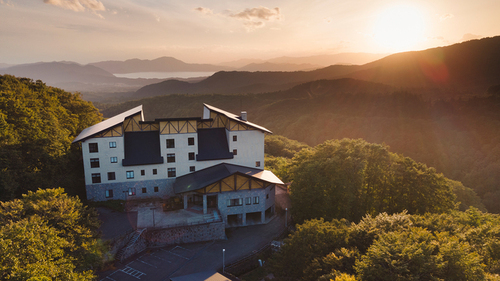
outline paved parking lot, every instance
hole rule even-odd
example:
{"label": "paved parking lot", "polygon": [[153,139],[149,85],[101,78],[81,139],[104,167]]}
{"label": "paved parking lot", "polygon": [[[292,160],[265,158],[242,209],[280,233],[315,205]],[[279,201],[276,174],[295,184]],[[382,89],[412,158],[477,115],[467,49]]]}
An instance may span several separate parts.
{"label": "paved parking lot", "polygon": [[113,281],[146,280],[157,281],[169,280],[169,276],[173,274],[178,269],[188,262],[211,243],[198,243],[196,244],[192,244],[180,246],[174,246],[158,249],[154,249],[143,252],[124,265],[119,269],[103,274],[99,280],[104,281]]}
{"label": "paved parking lot", "polygon": [[223,259],[222,250],[225,249],[225,265],[229,264],[238,260],[269,243],[284,230],[284,216],[277,216],[267,224],[242,227],[231,229],[228,233],[228,240],[168,246],[163,248],[147,250],[128,261],[118,269],[111,271],[101,272],[98,280],[103,281],[127,281],[132,280],[165,281],[169,281],[171,277],[176,277],[204,271],[215,271],[221,268]]}

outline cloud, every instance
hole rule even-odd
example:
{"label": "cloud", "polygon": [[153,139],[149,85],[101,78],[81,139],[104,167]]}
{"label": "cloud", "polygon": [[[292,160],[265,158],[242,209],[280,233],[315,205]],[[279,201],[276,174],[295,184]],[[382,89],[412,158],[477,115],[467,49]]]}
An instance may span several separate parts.
{"label": "cloud", "polygon": [[229,15],[232,17],[244,20],[254,21],[255,20],[262,20],[266,21],[281,20],[282,16],[280,13],[280,9],[278,8],[271,9],[264,7],[261,6],[257,8],[248,9],[248,8],[241,12]]}
{"label": "cloud", "polygon": [[454,15],[449,13],[447,14],[441,15],[440,17],[440,21],[444,21],[452,18],[454,17]]}
{"label": "cloud", "polygon": [[101,2],[97,0],[44,0],[44,3],[49,4],[60,7],[64,9],[66,9],[78,12],[82,12],[88,9],[95,13],[97,15],[103,17],[95,12],[100,11],[105,11],[106,9],[102,3],[103,2]]}
{"label": "cloud", "polygon": [[213,14],[213,11],[211,9],[202,7],[198,7],[193,10],[203,13],[201,14]]}
{"label": "cloud", "polygon": [[476,39],[480,39],[482,36],[469,33],[465,34],[464,34],[462,38],[462,41],[467,41]]}
{"label": "cloud", "polygon": [[258,28],[261,28],[265,26],[265,22],[279,21],[283,19],[282,15],[279,8],[269,9],[270,8],[260,6],[256,8],[248,8],[241,12],[236,13],[230,12],[228,17],[230,17],[245,21],[244,25],[248,32],[253,31]]}

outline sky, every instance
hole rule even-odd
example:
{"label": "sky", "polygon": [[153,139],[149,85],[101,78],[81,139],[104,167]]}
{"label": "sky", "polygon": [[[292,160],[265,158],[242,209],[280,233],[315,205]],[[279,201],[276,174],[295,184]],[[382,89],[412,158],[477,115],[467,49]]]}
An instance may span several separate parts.
{"label": "sky", "polygon": [[247,58],[252,59],[268,59],[284,56],[306,56],[352,52],[377,53],[391,53],[423,49],[454,44],[468,40],[500,35],[500,0],[412,0],[405,1],[383,0],[269,0],[265,1],[241,0],[86,0],[0,0],[0,63],[17,64],[44,61],[73,61],[83,64],[105,60],[152,59],[164,56],[171,56],[188,63],[218,63]]}

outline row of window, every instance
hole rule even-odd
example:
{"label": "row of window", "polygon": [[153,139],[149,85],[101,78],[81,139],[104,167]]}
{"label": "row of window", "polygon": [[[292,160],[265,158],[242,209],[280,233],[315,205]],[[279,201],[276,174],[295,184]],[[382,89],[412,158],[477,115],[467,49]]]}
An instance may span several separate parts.
{"label": "row of window", "polygon": [[[227,199],[227,207],[240,206],[244,205],[243,204],[243,198],[237,198],[235,199]],[[251,205],[252,203],[252,197],[246,197],[245,200],[245,204],[247,205]],[[253,197],[253,204],[259,204],[259,198],[260,197],[257,196]]]}
{"label": "row of window", "polygon": [[[99,173],[93,173],[91,174],[92,178],[92,183],[101,183],[101,174]],[[172,178],[172,177],[176,177],[176,168],[167,168],[167,177]],[[108,172],[107,175],[108,181],[116,180],[116,176],[115,172]],[[134,179],[135,175],[134,171],[126,171],[126,179]],[[196,170],[194,165],[189,167],[190,172],[194,172]],[[152,174],[155,175],[157,174],[157,169],[152,169]],[[141,176],[145,176],[146,173],[145,170],[141,170]]]}
{"label": "row of window", "polygon": [[[92,153],[97,153],[99,151],[98,144],[99,143],[89,143],[89,152]],[[109,143],[109,147],[112,148],[116,148],[117,146],[116,142],[114,141],[110,142]]]}
{"label": "row of window", "polygon": [[[91,153],[95,153],[99,152],[98,143],[89,143],[89,152]],[[166,147],[169,148],[175,148],[175,139],[167,139],[166,142]],[[188,137],[188,144],[189,146],[193,146],[195,142],[194,139],[194,137],[190,137],[189,139]],[[109,143],[109,147],[112,148],[116,148],[117,146],[116,142],[114,141],[110,142]],[[234,141],[234,136],[233,139]]]}
{"label": "row of window", "polygon": [[[175,139],[166,139],[166,147],[169,148],[175,148]],[[193,146],[195,144],[194,137],[189,137],[188,140],[188,144],[189,146]]]}
{"label": "row of window", "polygon": [[[98,168],[100,167],[100,163],[99,158],[90,158],[90,167],[93,168]],[[175,163],[175,154],[171,153],[173,154],[167,154],[167,163]],[[188,155],[188,160],[195,160],[195,153],[193,152],[189,152]],[[110,157],[110,162],[113,163],[118,163],[118,158],[116,157]]]}
{"label": "row of window", "polygon": [[[136,195],[136,188],[128,188],[127,192],[128,196],[132,196]],[[105,197],[108,198],[113,198],[113,189],[110,189],[105,191]],[[147,188],[145,187],[142,188],[142,194],[147,193]],[[158,186],[156,186],[153,188],[154,192],[158,192],[159,190]]]}

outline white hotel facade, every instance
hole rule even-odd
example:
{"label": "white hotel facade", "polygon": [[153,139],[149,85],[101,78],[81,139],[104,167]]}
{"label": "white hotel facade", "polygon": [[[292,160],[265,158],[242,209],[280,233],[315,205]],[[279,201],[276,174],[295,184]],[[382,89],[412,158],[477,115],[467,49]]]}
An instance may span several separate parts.
{"label": "white hotel facade", "polygon": [[200,204],[206,214],[208,208],[217,208],[224,217],[236,215],[238,220],[244,224],[248,216],[254,218],[260,215],[262,223],[266,214],[274,213],[274,186],[282,183],[272,172],[264,170],[264,135],[272,132],[248,121],[245,112],[238,116],[204,103],[203,117],[187,118],[169,118],[144,121],[142,106],[136,107],[83,130],[73,142],[81,142],[85,176],[87,199],[91,201],[101,201],[119,199],[124,200],[178,197],[183,200],[185,208],[190,204]]}

